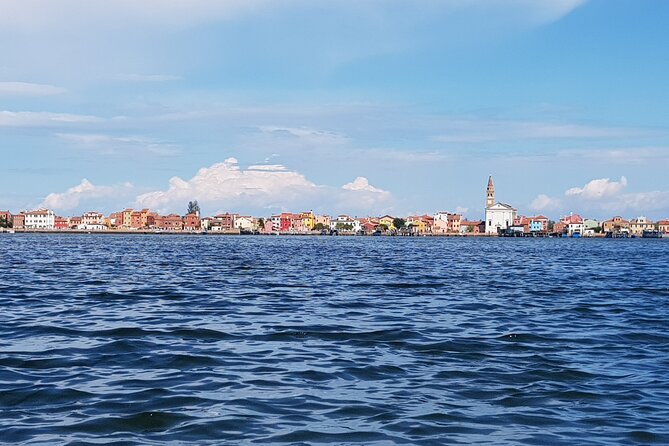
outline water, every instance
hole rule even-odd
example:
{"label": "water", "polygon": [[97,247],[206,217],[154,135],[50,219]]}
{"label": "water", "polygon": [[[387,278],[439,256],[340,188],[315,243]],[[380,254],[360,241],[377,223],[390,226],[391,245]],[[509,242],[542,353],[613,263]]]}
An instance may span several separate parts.
{"label": "water", "polygon": [[37,445],[348,444],[381,445],[401,444],[578,445],[669,444],[669,240],[566,240],[290,237],[105,236],[15,235],[0,235],[0,443]]}

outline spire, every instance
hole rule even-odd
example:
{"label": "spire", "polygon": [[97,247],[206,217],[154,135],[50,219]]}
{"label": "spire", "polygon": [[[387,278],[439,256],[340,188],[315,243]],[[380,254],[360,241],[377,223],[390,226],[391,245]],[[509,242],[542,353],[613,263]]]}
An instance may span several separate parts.
{"label": "spire", "polygon": [[486,194],[486,208],[489,208],[493,206],[495,201],[494,194],[495,196],[494,187],[492,176],[489,176],[489,177]]}

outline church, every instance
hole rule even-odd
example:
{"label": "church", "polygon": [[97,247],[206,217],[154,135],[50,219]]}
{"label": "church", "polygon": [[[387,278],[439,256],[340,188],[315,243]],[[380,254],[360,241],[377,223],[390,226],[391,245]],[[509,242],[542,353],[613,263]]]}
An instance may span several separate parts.
{"label": "church", "polygon": [[506,229],[513,225],[518,211],[510,205],[501,202],[495,203],[495,194],[492,176],[490,175],[487,187],[486,197],[485,220],[485,234],[497,234],[501,231]]}

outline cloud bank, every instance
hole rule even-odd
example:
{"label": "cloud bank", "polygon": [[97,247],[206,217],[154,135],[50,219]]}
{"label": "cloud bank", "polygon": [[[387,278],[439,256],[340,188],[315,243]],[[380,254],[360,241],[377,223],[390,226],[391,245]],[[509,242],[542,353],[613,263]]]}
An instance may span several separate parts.
{"label": "cloud bank", "polygon": [[168,189],[145,193],[138,196],[135,203],[137,207],[147,207],[162,212],[180,211],[188,201],[198,200],[206,213],[215,213],[229,211],[239,211],[259,213],[263,215],[269,212],[294,211],[310,209],[321,212],[349,212],[385,209],[393,203],[391,193],[370,185],[366,178],[360,177],[340,188],[318,185],[296,171],[291,171],[281,165],[256,165],[243,169],[235,158],[228,158],[224,162],[200,169],[192,179],[186,180],[176,177],[169,179]]}
{"label": "cloud bank", "polygon": [[115,186],[96,186],[87,179],[83,179],[80,184],[70,188],[66,191],[61,193],[50,193],[39,206],[57,211],[68,211],[76,208],[85,203],[99,204],[97,202],[126,195],[132,192],[133,188],[132,184],[126,183]]}
{"label": "cloud bank", "polygon": [[553,197],[543,194],[539,195],[530,203],[529,208],[536,211],[548,211],[561,212],[565,214],[572,211],[584,214],[586,216],[596,216],[594,214],[605,217],[610,217],[609,213],[635,213],[658,212],[669,213],[669,191],[627,192],[628,182],[627,177],[623,176],[617,181],[613,181],[609,178],[593,179],[581,187],[573,187],[566,190],[563,197]]}

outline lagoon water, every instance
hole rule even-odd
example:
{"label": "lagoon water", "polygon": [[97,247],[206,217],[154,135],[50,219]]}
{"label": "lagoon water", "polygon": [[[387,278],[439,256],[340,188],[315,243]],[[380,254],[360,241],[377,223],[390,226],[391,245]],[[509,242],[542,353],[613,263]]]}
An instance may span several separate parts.
{"label": "lagoon water", "polygon": [[298,444],[431,445],[435,444],[556,445],[669,444],[669,240],[461,239],[427,238],[130,236],[110,235],[13,235],[0,235],[0,443],[35,445],[207,445]]}

